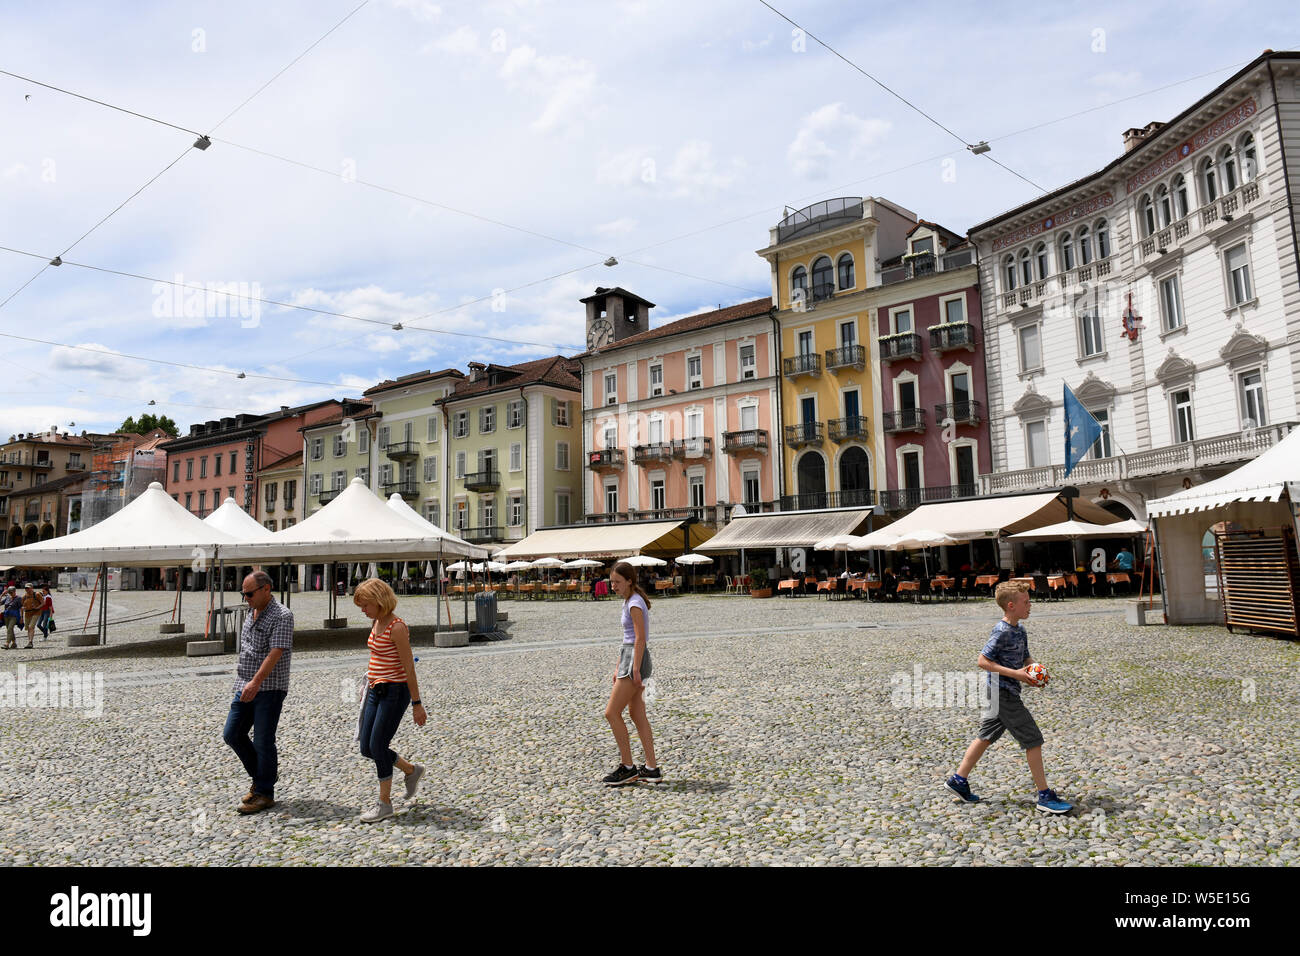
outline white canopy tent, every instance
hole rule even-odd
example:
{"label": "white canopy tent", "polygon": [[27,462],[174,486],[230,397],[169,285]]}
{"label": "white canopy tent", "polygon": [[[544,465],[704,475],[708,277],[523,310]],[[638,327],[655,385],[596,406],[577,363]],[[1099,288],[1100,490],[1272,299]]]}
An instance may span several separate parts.
{"label": "white canopy tent", "polygon": [[242,542],[271,540],[275,533],[261,525],[238,505],[233,497],[227,497],[219,507],[202,520],[206,524],[216,527]]}
{"label": "white canopy tent", "polygon": [[1300,429],[1293,429],[1280,442],[1230,473],[1199,486],[1146,502],[1158,548],[1162,598],[1167,621],[1171,624],[1222,623],[1224,611],[1215,586],[1213,590],[1208,586],[1215,573],[1212,527],[1220,522],[1235,522],[1248,529],[1284,528],[1300,534],[1300,517],[1294,512],[1300,497]]}
{"label": "white canopy tent", "polygon": [[[1036,540],[1070,540],[1091,537],[1121,537],[1143,533],[1146,528],[1131,520],[1117,523],[1113,525],[1101,525],[1075,520],[1070,520],[1018,533],[1010,536],[1015,539]],[[1138,531],[1132,530],[1136,524]]]}
{"label": "white canopy tent", "polygon": [[0,563],[29,567],[57,567],[96,564],[101,566],[97,639],[102,645],[107,639],[107,569],[108,565],[134,567],[162,567],[189,565],[201,568],[217,560],[221,550],[240,545],[239,538],[194,516],[167,494],[160,483],[154,481],[142,494],[115,514],[82,531],[0,552]]}
{"label": "white canopy tent", "polygon": [[411,521],[429,534],[447,541],[445,551],[446,555],[477,557],[485,557],[488,553],[488,549],[473,545],[461,538],[442,529],[422,516],[397,493],[393,493],[388,500],[388,506],[395,512]]}

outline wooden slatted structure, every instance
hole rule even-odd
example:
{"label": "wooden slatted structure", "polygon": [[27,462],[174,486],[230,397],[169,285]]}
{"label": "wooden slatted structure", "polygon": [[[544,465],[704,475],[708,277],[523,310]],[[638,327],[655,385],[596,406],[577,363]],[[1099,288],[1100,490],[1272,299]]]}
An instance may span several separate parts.
{"label": "wooden slatted structure", "polygon": [[1234,626],[1283,634],[1298,638],[1297,594],[1300,590],[1300,570],[1294,533],[1291,528],[1266,528],[1247,531],[1215,531],[1218,585],[1225,625],[1231,633]]}

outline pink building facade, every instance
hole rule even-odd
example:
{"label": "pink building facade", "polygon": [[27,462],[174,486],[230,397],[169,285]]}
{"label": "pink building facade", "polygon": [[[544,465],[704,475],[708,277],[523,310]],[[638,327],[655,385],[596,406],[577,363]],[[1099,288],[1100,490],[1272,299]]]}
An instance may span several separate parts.
{"label": "pink building facade", "polygon": [[880,362],[881,414],[885,445],[880,471],[881,503],[887,512],[906,512],[923,503],[978,496],[980,476],[990,472],[992,452],[989,439],[981,300],[973,248],[964,238],[923,219],[908,235],[908,254],[881,265],[882,284],[874,300]]}
{"label": "pink building facade", "polygon": [[583,371],[583,441],[586,472],[584,513],[588,522],[689,518],[720,526],[737,504],[750,511],[774,510],[780,471],[777,356],[770,299],[762,299],[682,319],[599,347],[581,356]]}

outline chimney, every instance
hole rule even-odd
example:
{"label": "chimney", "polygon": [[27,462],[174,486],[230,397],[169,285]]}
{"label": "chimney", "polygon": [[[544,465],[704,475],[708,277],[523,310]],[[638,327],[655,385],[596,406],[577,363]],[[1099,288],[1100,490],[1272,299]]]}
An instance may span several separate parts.
{"label": "chimney", "polygon": [[470,371],[469,379],[470,383],[479,381],[486,367],[485,363],[471,361],[466,364]]}
{"label": "chimney", "polygon": [[1159,132],[1166,124],[1160,121],[1152,121],[1142,128],[1131,128],[1124,131],[1123,136],[1125,153],[1130,152],[1147,139]]}

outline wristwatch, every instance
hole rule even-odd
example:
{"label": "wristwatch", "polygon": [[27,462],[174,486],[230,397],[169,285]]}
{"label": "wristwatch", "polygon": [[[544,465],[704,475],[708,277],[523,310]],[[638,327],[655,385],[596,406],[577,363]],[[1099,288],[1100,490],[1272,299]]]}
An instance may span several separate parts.
{"label": "wristwatch", "polygon": [[422,706],[422,702],[418,699],[411,702],[412,706]]}

